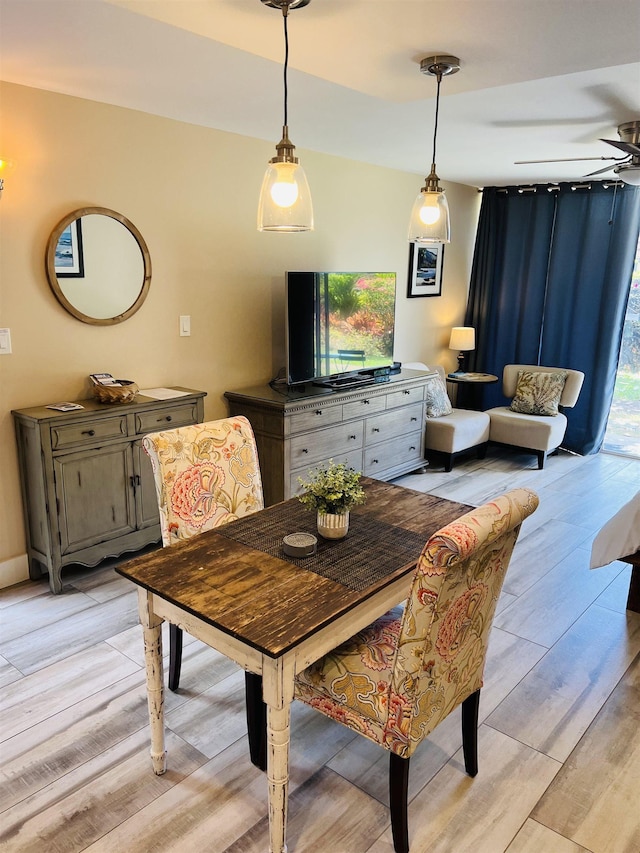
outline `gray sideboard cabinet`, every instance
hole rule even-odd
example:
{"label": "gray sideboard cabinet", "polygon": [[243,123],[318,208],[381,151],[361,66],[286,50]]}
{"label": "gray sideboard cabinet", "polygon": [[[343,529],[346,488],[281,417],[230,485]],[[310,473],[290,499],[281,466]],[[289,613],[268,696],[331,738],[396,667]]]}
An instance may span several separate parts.
{"label": "gray sideboard cabinet", "polygon": [[30,575],[35,580],[48,570],[50,589],[57,594],[62,591],[61,568],[71,564],[94,566],[104,558],[117,556],[160,540],[161,535],[153,475],[149,461],[141,446],[141,438],[148,433],[203,422],[205,392],[184,388],[174,388],[188,394],[167,400],[158,400],[139,395],[130,403],[108,405],[92,400],[80,400],[84,409],[66,412],[40,407],[13,410],[16,432]]}

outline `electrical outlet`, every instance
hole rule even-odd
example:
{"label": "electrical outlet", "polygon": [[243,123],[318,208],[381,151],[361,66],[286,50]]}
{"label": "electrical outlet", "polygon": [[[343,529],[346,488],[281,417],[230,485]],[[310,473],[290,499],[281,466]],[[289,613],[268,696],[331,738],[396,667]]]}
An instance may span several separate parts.
{"label": "electrical outlet", "polygon": [[2,328],[0,331],[0,354],[12,354],[10,328]]}
{"label": "electrical outlet", "polygon": [[180,315],[179,322],[180,336],[191,336],[191,317],[188,315]]}

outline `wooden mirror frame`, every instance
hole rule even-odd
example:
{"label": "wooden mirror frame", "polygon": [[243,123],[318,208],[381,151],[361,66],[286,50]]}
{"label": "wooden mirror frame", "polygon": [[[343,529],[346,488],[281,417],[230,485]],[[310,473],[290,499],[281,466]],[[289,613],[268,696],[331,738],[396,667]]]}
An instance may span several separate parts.
{"label": "wooden mirror frame", "polygon": [[[72,315],[82,322],[94,325],[110,325],[123,322],[139,310],[146,298],[150,286],[151,276],[151,261],[148,248],[139,230],[124,216],[112,210],[99,207],[85,207],[74,211],[63,218],[54,228],[47,243],[45,259],[47,279],[51,288],[59,303]],[[63,292],[56,273],[55,264],[56,250],[61,236],[65,229],[73,222],[87,215],[100,215],[107,216],[121,223],[131,234],[136,241],[142,256],[144,273],[139,292],[130,307],[116,316],[105,318],[98,318],[92,317],[78,310],[67,298]]]}

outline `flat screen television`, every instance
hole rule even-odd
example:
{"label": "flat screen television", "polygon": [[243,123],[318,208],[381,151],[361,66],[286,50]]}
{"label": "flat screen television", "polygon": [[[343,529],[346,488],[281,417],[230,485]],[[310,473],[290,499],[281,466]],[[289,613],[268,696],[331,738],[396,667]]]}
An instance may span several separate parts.
{"label": "flat screen television", "polygon": [[308,382],[338,388],[374,381],[376,369],[390,367],[393,363],[395,312],[396,274],[387,272],[288,272],[286,278],[286,338],[287,382],[292,385]]}

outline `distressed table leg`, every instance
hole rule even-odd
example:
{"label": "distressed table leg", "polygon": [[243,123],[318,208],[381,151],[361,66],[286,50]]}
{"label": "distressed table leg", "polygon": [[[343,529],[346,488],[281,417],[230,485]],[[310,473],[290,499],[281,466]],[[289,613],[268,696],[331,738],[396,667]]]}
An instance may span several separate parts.
{"label": "distressed table leg", "polygon": [[269,809],[269,853],[287,853],[286,838],[286,831],[288,799],[290,725],[290,706],[293,699],[293,664],[288,665],[281,659],[263,662],[263,694],[267,709],[267,766]]}
{"label": "distressed table leg", "polygon": [[143,628],[145,659],[147,694],[150,726],[151,746],[150,753],[155,775],[162,775],[166,770],[166,755],[164,731],[164,686],[162,656],[162,636],[161,631],[162,621],[153,613],[152,604],[152,597],[147,591],[139,589],[139,610],[140,618]]}

